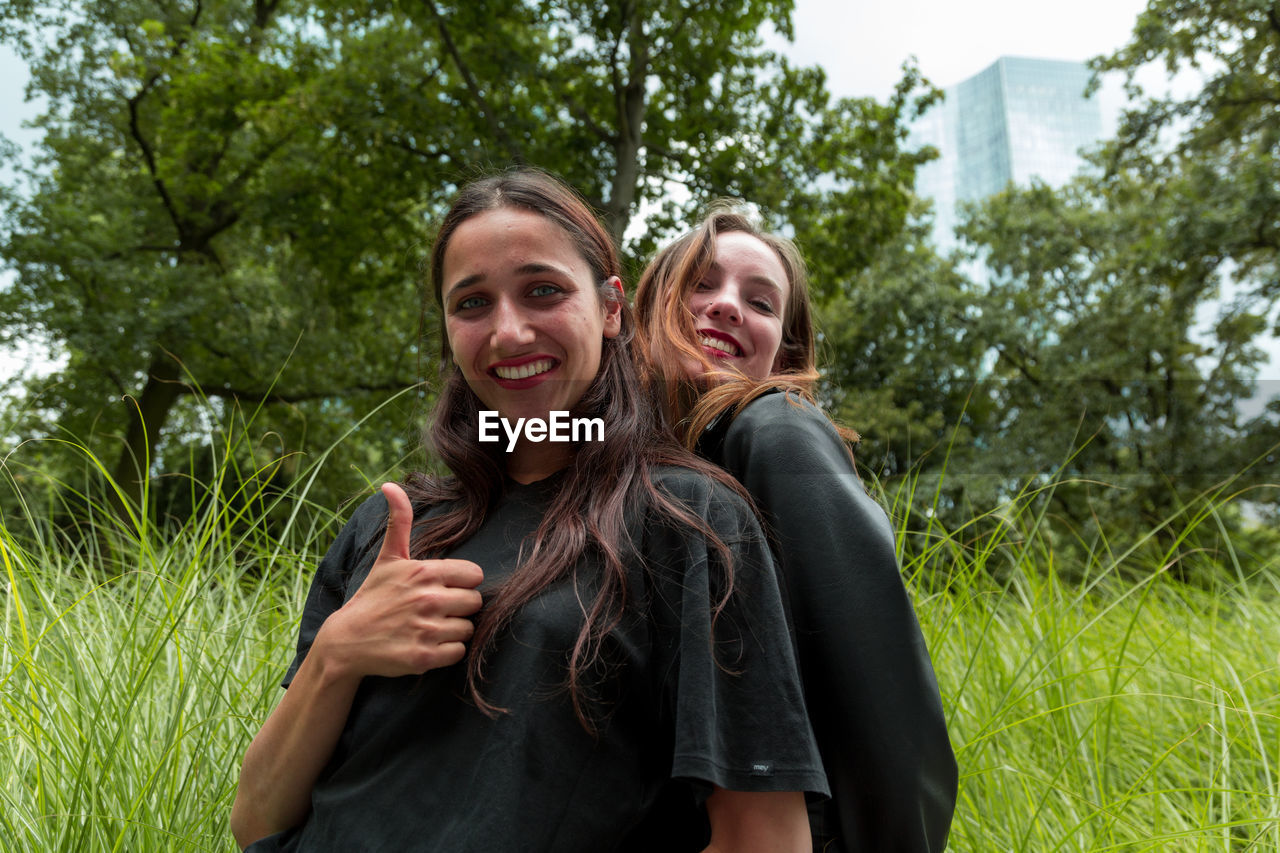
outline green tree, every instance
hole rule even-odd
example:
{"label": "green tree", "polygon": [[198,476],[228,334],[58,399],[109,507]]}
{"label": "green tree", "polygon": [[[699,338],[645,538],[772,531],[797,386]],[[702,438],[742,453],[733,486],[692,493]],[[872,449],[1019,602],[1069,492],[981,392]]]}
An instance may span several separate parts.
{"label": "green tree", "polygon": [[[1149,232],[1166,255],[1158,267],[1170,281],[1176,274],[1184,279],[1174,306],[1194,295],[1194,279],[1205,282],[1200,298],[1221,297],[1226,302],[1214,325],[1208,356],[1198,361],[1207,405],[1221,420],[1252,392],[1258,353],[1252,343],[1269,325],[1272,335],[1280,334],[1280,72],[1280,6],[1272,0],[1232,0],[1205,4],[1181,0],[1151,0],[1137,21],[1130,41],[1121,49],[1092,63],[1097,72],[1123,72],[1129,94],[1136,105],[1123,116],[1115,140],[1103,148],[1096,161],[1109,197],[1136,186],[1147,199],[1130,201],[1135,208],[1148,207]],[[1204,469],[1225,474],[1259,459],[1253,480],[1275,482],[1280,475],[1275,458],[1276,425],[1280,418],[1280,401],[1273,383],[1263,383],[1262,394],[1270,396],[1269,411],[1204,438],[1210,441],[1184,456],[1209,456]],[[1161,63],[1169,74],[1195,69],[1203,84],[1189,97],[1150,97],[1138,83],[1138,71],[1150,63]],[[1146,267],[1130,266],[1134,273],[1146,273]]]}
{"label": "green tree", "polygon": [[[972,208],[961,231],[974,261],[989,267],[975,282],[906,238],[864,272],[882,291],[860,290],[825,310],[840,321],[828,340],[840,353],[836,393],[850,419],[872,435],[862,459],[889,474],[901,473],[920,447],[938,447],[915,471],[927,473],[945,458],[949,469],[942,509],[973,504],[984,510],[1021,483],[1045,483],[1060,475],[1071,482],[1052,491],[1052,511],[1076,534],[1143,534],[1159,526],[1204,492],[1245,469],[1233,489],[1276,482],[1277,399],[1264,414],[1246,415],[1241,404],[1254,394],[1262,353],[1256,339],[1270,327],[1278,330],[1280,206],[1280,8],[1273,2],[1194,3],[1189,0],[1151,0],[1126,48],[1092,63],[1096,71],[1123,71],[1136,105],[1124,115],[1117,137],[1101,147],[1080,179],[1057,191],[1042,185],[1014,188]],[[1148,97],[1136,83],[1138,69],[1158,59],[1172,72],[1194,65],[1204,72],[1204,87],[1186,99]],[[918,405],[921,416],[903,418],[898,399]],[[945,413],[951,430],[942,429],[924,413]],[[1252,495],[1274,505],[1276,492],[1258,488]],[[1223,517],[1221,525],[1238,533],[1242,519]],[[909,436],[911,451],[896,450]],[[1167,538],[1155,544],[1178,550]]]}
{"label": "green tree", "polygon": [[[9,336],[39,329],[59,344],[69,359],[53,389],[59,423],[75,435],[123,435],[112,473],[139,498],[145,454],[157,452],[175,406],[196,393],[248,404],[265,399],[297,413],[301,404],[348,414],[353,397],[402,388],[414,380],[416,295],[409,270],[381,245],[386,233],[404,233],[404,220],[421,213],[415,198],[381,192],[387,185],[424,179],[420,158],[398,153],[398,128],[385,119],[385,102],[402,113],[431,106],[430,57],[401,34],[393,17],[368,22],[356,41],[284,1],[186,4],[136,2],[45,5],[27,13],[16,41],[30,61],[33,89],[48,98],[49,108],[37,122],[45,137],[27,176],[30,187],[5,210],[5,259],[17,274],[15,284],[0,297],[0,319]],[[383,82],[399,77],[414,83],[388,92]],[[108,405],[125,394],[137,405]]]}
{"label": "green tree", "polygon": [[[991,415],[987,399],[974,393],[988,341],[977,334],[973,316],[976,306],[973,284],[961,271],[955,259],[940,255],[930,243],[928,222],[919,216],[892,241],[881,248],[866,269],[841,281],[819,304],[825,388],[836,415],[862,435],[857,458],[879,478],[899,478],[914,471],[941,468],[947,455],[962,455],[986,429]],[[818,264],[814,276],[831,277],[834,273]]]}
{"label": "green tree", "polygon": [[[1061,475],[1074,483],[1053,490],[1054,508],[1080,532],[1102,527],[1132,533],[1154,530],[1191,502],[1254,462],[1240,451],[1256,452],[1273,427],[1264,419],[1247,421],[1238,405],[1249,396],[1263,353],[1252,341],[1265,328],[1260,316],[1229,305],[1209,330],[1199,328],[1199,316],[1219,295],[1223,272],[1219,256],[1185,240],[1178,210],[1185,189],[1172,182],[1152,184],[1128,174],[1102,178],[1084,176],[1057,192],[1039,183],[997,195],[972,211],[960,231],[978,250],[992,273],[977,302],[976,334],[989,343],[994,357],[990,386],[996,414],[983,441],[993,468],[1011,477]],[[1275,474],[1264,466],[1251,469],[1237,487]]]}
{"label": "green tree", "polygon": [[[790,229],[813,251],[840,261],[846,276],[867,265],[877,246],[893,238],[905,223],[916,166],[933,155],[903,150],[908,123],[939,96],[911,64],[886,104],[867,98],[831,99],[821,68],[798,68],[762,44],[761,29],[767,26],[790,38],[792,0],[722,0],[697,4],[676,0],[588,2],[581,0],[481,0],[463,4],[405,4],[422,28],[440,39],[451,84],[448,97],[475,139],[490,139],[493,160],[536,164],[564,176],[598,208],[636,267],[710,199],[726,196],[750,199],[778,226]],[[644,228],[630,240],[624,240],[637,213],[644,216]]]}
{"label": "green tree", "polygon": [[[1130,42],[1112,55],[1093,60],[1096,72],[1123,71],[1130,96],[1138,105],[1124,114],[1115,142],[1108,147],[1102,160],[1109,173],[1119,175],[1128,172],[1179,193],[1175,224],[1179,240],[1201,247],[1205,256],[1215,255],[1230,265],[1232,277],[1271,308],[1280,294],[1280,5],[1266,0],[1227,0],[1205,4],[1193,0],[1152,0],[1138,19]],[[1188,67],[1199,70],[1205,82],[1195,94],[1185,98],[1147,96],[1135,77],[1140,68],[1160,61],[1171,75]],[[1280,335],[1280,315],[1275,316],[1272,327]]]}
{"label": "green tree", "polygon": [[[706,199],[723,194],[748,196],[855,273],[904,222],[917,155],[901,151],[905,122],[930,94],[911,68],[887,105],[868,100],[831,101],[820,69],[795,68],[763,47],[758,30],[767,24],[789,35],[791,3],[724,0],[713,4],[491,0],[463,3],[302,3],[289,0],[62,2],[5,6],[0,34],[21,50],[49,107],[37,124],[46,134],[21,191],[4,198],[2,257],[17,279],[0,297],[0,328],[6,336],[44,333],[68,354],[68,364],[33,411],[79,435],[121,442],[114,473],[139,497],[147,449],[181,456],[199,414],[197,393],[228,402],[211,408],[217,418],[266,400],[258,427],[273,430],[287,451],[330,437],[419,374],[417,262],[430,240],[431,222],[458,184],[484,169],[529,162],[563,175],[598,205],[619,237],[641,210],[649,227],[627,247],[639,258]],[[371,464],[387,464],[386,453],[370,453]]]}

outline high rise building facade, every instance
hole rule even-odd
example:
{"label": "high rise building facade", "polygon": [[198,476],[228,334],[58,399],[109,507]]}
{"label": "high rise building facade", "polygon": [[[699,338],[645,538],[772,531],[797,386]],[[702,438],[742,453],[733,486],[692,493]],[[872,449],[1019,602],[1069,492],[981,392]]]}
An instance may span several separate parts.
{"label": "high rise building facade", "polygon": [[941,157],[918,170],[916,192],[933,200],[935,209],[934,240],[942,248],[953,246],[958,203],[982,199],[1003,190],[1010,182],[1024,186],[1034,177],[1054,186],[1064,184],[1082,165],[1080,149],[1097,143],[1103,136],[1103,111],[1098,98],[1083,96],[1091,74],[1081,62],[1003,57],[983,71],[945,90],[946,99],[912,124],[908,144],[912,147],[933,145]]}

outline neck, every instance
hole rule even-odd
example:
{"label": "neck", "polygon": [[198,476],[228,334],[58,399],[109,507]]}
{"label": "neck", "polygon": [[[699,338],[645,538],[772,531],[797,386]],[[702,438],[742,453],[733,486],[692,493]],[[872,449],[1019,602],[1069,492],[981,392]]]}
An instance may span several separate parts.
{"label": "neck", "polygon": [[534,443],[522,438],[513,450],[506,456],[506,475],[518,483],[527,484],[544,479],[568,466],[573,458],[573,451],[570,445],[562,443],[540,442]]}

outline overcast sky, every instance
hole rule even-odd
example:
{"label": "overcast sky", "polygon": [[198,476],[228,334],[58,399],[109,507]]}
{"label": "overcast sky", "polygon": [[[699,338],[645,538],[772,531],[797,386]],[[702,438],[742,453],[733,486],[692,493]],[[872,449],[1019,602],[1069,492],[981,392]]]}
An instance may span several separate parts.
{"label": "overcast sky", "polygon": [[795,41],[790,54],[798,61],[827,68],[831,90],[838,95],[869,95],[884,99],[900,76],[899,69],[908,56],[915,56],[924,75],[939,87],[948,87],[978,72],[1003,55],[1082,61],[1119,48],[1127,41],[1139,13],[1145,8],[1145,0],[1077,0],[1070,4],[1040,0],[894,0],[890,2],[862,0],[796,0]]}

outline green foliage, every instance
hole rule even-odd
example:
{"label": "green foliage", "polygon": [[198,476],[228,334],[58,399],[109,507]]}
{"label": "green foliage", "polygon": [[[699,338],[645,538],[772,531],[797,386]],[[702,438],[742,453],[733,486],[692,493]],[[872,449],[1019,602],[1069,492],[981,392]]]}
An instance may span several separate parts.
{"label": "green foliage", "polygon": [[[283,3],[224,3],[210,9],[138,2],[43,6],[22,23],[34,87],[50,100],[38,124],[46,132],[22,195],[11,198],[5,212],[5,258],[18,277],[0,297],[0,325],[10,335],[45,334],[69,355],[56,383],[41,381],[47,408],[28,411],[18,435],[49,434],[50,421],[78,435],[125,438],[112,469],[131,500],[140,496],[144,446],[184,455],[158,439],[189,430],[201,394],[218,397],[225,413],[266,398],[276,404],[262,423],[292,450],[302,446],[308,425],[364,407],[361,395],[385,395],[413,384],[416,362],[417,300],[411,266],[381,247],[386,233],[403,233],[408,201],[394,197],[374,204],[381,187],[424,175],[416,160],[386,144],[369,156],[377,115],[366,102],[337,96],[370,68],[353,68],[341,36],[310,20],[305,8]],[[399,49],[380,57],[380,75],[421,68],[421,50],[401,36]],[[370,22],[369,39],[386,39],[396,20]]]}
{"label": "green foliage", "polygon": [[[1244,482],[1276,481],[1274,462],[1241,455],[1245,447],[1260,455],[1275,426],[1264,419],[1246,423],[1237,402],[1249,398],[1262,353],[1252,340],[1262,329],[1255,314],[1228,312],[1207,334],[1197,328],[1201,310],[1219,295],[1220,267],[1184,242],[1171,196],[1113,176],[1102,181],[1086,177],[1057,192],[1040,185],[1002,193],[972,212],[961,232],[981,253],[993,276],[976,301],[978,334],[995,353],[992,374],[999,418],[987,436],[995,456],[1038,471],[1053,471],[1065,448],[1080,447],[1063,468],[1067,475],[1097,479],[1124,489],[1104,491],[1107,521],[1135,529],[1151,528],[1188,498],[1255,462]],[[1099,506],[1077,489],[1059,491],[1055,497],[1061,511],[1081,526]]]}
{"label": "green foliage", "polygon": [[[1127,170],[1105,174],[1086,174],[1057,192],[1040,184],[1006,191],[972,210],[960,231],[991,271],[987,285],[975,292],[973,330],[993,352],[990,384],[995,416],[979,434],[991,458],[988,469],[1009,478],[1059,470],[1080,484],[1055,492],[1055,507],[1076,526],[1105,526],[1112,531],[1151,529],[1196,495],[1235,476],[1234,488],[1280,481],[1274,416],[1245,417],[1240,403],[1252,396],[1263,353],[1253,340],[1266,329],[1262,313],[1247,301],[1226,301],[1212,327],[1203,329],[1203,314],[1219,297],[1230,270],[1219,238],[1196,233],[1183,207],[1197,175],[1171,174],[1157,182]],[[1080,448],[1059,467],[1062,448]]]}
{"label": "green foliage", "polygon": [[[1264,356],[1257,339],[1279,320],[1279,242],[1280,73],[1280,18],[1270,4],[1153,1],[1142,15],[1129,46],[1094,63],[1095,70],[1126,72],[1137,105],[1125,115],[1117,137],[1090,156],[1087,170],[1056,191],[1040,183],[1012,188],[970,208],[958,232],[965,246],[961,256],[939,259],[911,229],[880,245],[872,263],[823,306],[827,343],[836,355],[827,391],[845,418],[866,435],[860,460],[883,477],[913,477],[939,493],[936,510],[951,524],[997,505],[1021,482],[1064,479],[1048,500],[1085,549],[1102,540],[1134,542],[1205,493],[1224,488],[1247,490],[1265,513],[1275,509],[1275,491],[1253,488],[1279,482],[1277,399],[1262,413],[1246,414],[1245,400],[1275,390],[1256,383]],[[1139,67],[1160,58],[1171,72],[1193,64],[1206,74],[1202,90],[1183,101],[1147,98],[1134,82]],[[1219,522],[1238,536],[1247,528],[1246,514],[1227,514]],[[1161,533],[1150,554],[1159,555],[1171,542]]]}
{"label": "green foliage", "polygon": [[[974,296],[971,285],[952,260],[939,256],[928,241],[926,225],[917,219],[877,253],[868,268],[851,277],[817,304],[825,387],[834,415],[862,432],[858,460],[879,478],[901,478],[948,441],[960,446],[970,445],[990,421],[989,407],[983,397],[971,398],[988,340],[973,333]],[[999,502],[993,494],[986,507]]]}
{"label": "green foliage", "polygon": [[[0,12],[0,35],[22,52],[49,107],[37,123],[45,135],[19,191],[0,196],[0,258],[17,279],[0,297],[0,337],[46,336],[68,359],[55,378],[42,381],[11,435],[49,435],[62,428],[92,441],[131,501],[142,495],[145,477],[180,463],[203,418],[220,422],[265,400],[260,439],[297,452],[322,447],[351,420],[422,377],[438,346],[433,307],[420,311],[416,267],[431,239],[432,222],[459,184],[481,171],[522,162],[563,175],[600,209],[620,242],[638,209],[648,217],[643,235],[627,242],[633,266],[711,197],[728,194],[750,197],[778,223],[787,223],[826,267],[853,275],[904,222],[917,156],[901,152],[906,121],[931,92],[910,67],[890,102],[831,100],[820,68],[796,68],[762,46],[761,27],[789,34],[791,5],[787,0],[597,4],[569,0],[335,4],[237,0],[220,4],[64,1],[9,5]],[[400,421],[366,434],[369,456],[406,454]],[[342,495],[355,483],[331,471],[326,493]],[[147,448],[163,460],[147,469]]]}
{"label": "green foliage", "polygon": [[[1129,44],[1113,54],[1093,61],[1096,71],[1124,71],[1129,92],[1139,104],[1125,115],[1115,141],[1100,159],[1111,173],[1135,173],[1149,183],[1158,183],[1177,199],[1177,221],[1171,225],[1183,240],[1206,256],[1232,262],[1231,274],[1270,307],[1280,295],[1280,43],[1280,13],[1274,3],[1240,0],[1204,4],[1183,0],[1153,0],[1139,17]],[[1183,69],[1196,68],[1204,78],[1202,89],[1186,99],[1147,97],[1136,81],[1136,71],[1148,62],[1161,62],[1171,75]],[[1280,334],[1280,317],[1272,318]]]}

